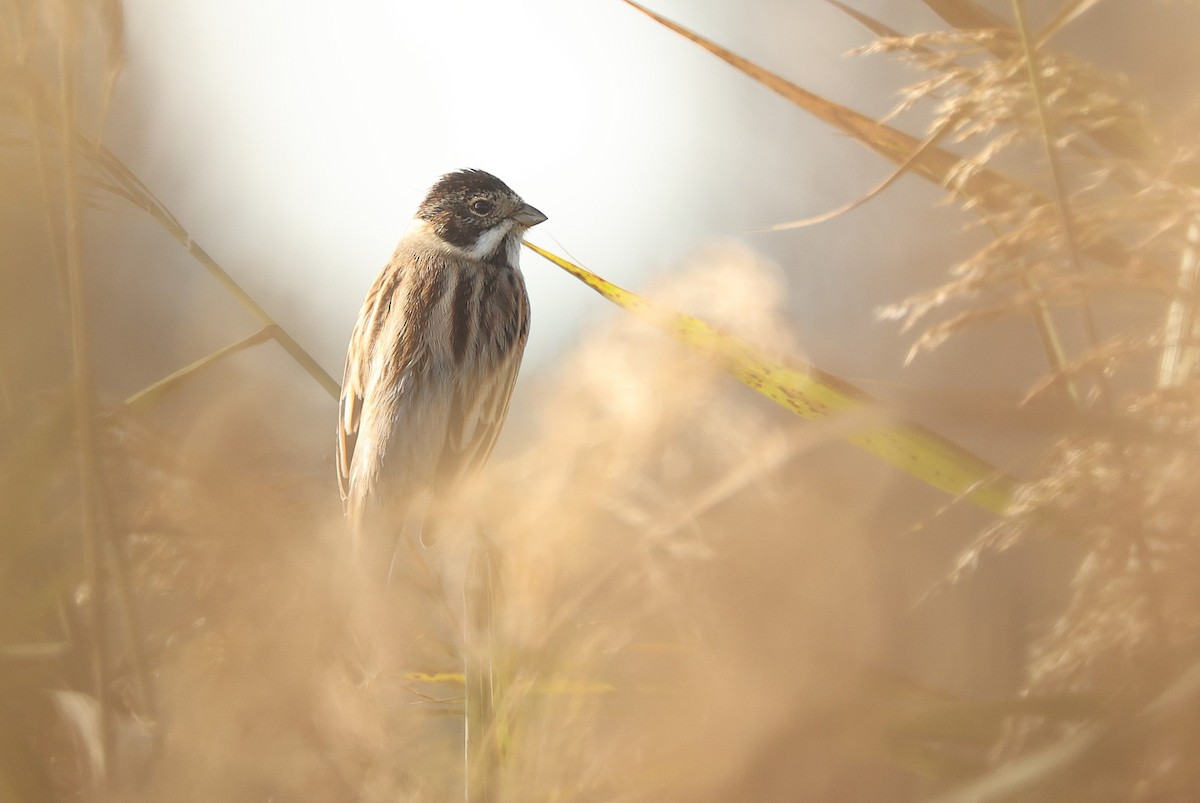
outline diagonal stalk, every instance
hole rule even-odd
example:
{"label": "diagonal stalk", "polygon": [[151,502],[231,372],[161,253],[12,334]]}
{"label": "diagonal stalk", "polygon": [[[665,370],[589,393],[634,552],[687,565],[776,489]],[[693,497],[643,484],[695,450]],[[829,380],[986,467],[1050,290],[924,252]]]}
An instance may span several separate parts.
{"label": "diagonal stalk", "polygon": [[119,158],[106,148],[100,147],[94,153],[92,161],[116,183],[109,190],[148,213],[199,262],[206,271],[220,282],[228,292],[264,326],[271,329],[272,336],[305,371],[335,400],[340,397],[340,385],[256,300],[197,243],[192,239],[182,225]]}
{"label": "diagonal stalk", "polygon": [[132,408],[144,407],[154,403],[166,393],[174,389],[177,384],[227,357],[278,336],[278,326],[269,325],[240,340],[203,357],[169,375],[125,399],[124,406]]}

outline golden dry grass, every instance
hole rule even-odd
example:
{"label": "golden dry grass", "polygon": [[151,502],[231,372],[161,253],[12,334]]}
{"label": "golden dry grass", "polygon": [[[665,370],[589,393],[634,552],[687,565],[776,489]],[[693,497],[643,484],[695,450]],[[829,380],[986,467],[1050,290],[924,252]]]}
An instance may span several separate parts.
{"label": "golden dry grass", "polygon": [[[131,407],[107,396],[86,355],[110,335],[88,324],[103,297],[83,281],[104,268],[80,230],[106,221],[93,209],[131,200],[224,283],[223,273],[140,183],[93,143],[122,62],[119,3],[10,2],[0,33],[0,242],[0,534],[0,583],[0,800],[460,800],[469,774],[473,798],[514,801],[1001,799],[1192,800],[1200,786],[1196,757],[1200,599],[1195,591],[1197,428],[1194,145],[1145,107],[1128,83],[1055,48],[1047,33],[953,27],[980,10],[964,1],[934,3],[950,30],[903,37],[861,17],[883,39],[873,47],[930,73],[903,97],[904,115],[928,113],[928,142],[880,127],[689,34],[717,55],[893,159],[898,169],[941,182],[992,238],[937,286],[886,311],[920,330],[915,348],[932,348],[983,320],[1025,318],[1040,333],[1048,373],[1030,394],[1056,394],[1071,414],[1027,478],[1011,511],[978,534],[839,444],[856,420],[804,425],[729,379],[716,365],[628,316],[604,318],[541,384],[507,449],[440,520],[445,537],[390,589],[374,590],[350,559],[324,446],[333,408],[320,386],[272,347],[245,348]],[[717,244],[696,254],[652,295],[783,355],[801,352],[782,304],[780,271],[737,245]],[[980,609],[1049,588],[1062,603],[1033,641],[956,627],[924,636],[902,628],[914,603],[937,623],[964,615],[954,594],[983,587]],[[1007,551],[1052,541],[1070,556],[1060,573],[1010,563],[1008,597],[979,577]],[[961,657],[970,635],[1012,646],[999,657],[1018,677],[988,684],[986,660]],[[920,541],[942,522],[960,559],[956,585],[923,595],[953,561]],[[470,715],[477,728],[471,771],[463,770],[462,722],[481,676],[491,689]],[[241,292],[258,324],[327,387],[287,334]],[[896,664],[928,670],[914,681],[884,668]],[[1065,3],[1057,26],[1088,4]]]}

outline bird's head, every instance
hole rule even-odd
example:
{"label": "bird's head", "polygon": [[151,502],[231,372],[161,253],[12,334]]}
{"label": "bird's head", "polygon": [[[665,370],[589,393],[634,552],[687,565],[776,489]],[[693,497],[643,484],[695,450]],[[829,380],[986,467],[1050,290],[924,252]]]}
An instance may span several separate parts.
{"label": "bird's head", "polygon": [[466,169],[444,175],[430,190],[418,210],[417,218],[427,223],[436,235],[448,244],[480,260],[488,260],[501,251],[510,234],[519,239],[524,230],[547,219],[543,213],[526,203],[504,183],[494,176],[482,170]]}

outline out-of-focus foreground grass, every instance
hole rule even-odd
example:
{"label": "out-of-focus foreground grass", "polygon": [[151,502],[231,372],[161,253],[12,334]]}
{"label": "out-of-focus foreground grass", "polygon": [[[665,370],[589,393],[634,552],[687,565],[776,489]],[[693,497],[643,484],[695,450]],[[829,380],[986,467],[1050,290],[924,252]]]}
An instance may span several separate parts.
{"label": "out-of-focus foreground grass", "polygon": [[[727,377],[721,365],[625,315],[596,326],[543,384],[519,434],[443,520],[433,580],[375,594],[348,561],[327,447],[333,419],[330,381],[96,139],[122,62],[119,2],[13,4],[0,35],[0,282],[0,800],[461,800],[468,774],[474,800],[626,800],[1193,799],[1200,786],[1195,744],[1199,707],[1197,559],[1196,209],[1194,146],[1174,144],[1122,81],[1054,50],[1054,36],[1091,4],[1071,3],[1033,28],[1019,12],[1000,20],[969,2],[930,2],[949,30],[906,38],[861,15],[877,46],[930,73],[904,100],[931,117],[927,139],[908,137],[808,92],[688,31],[677,31],[914,174],[937,182],[980,218],[991,239],[935,289],[888,311],[923,330],[917,345],[932,348],[965,328],[1001,317],[1027,320],[1040,336],[1048,374],[1030,393],[1058,399],[1050,444],[1002,517],[978,519],[913,483],[890,489],[891,469],[847,449],[840,439],[897,423],[877,408],[807,425]],[[784,311],[778,270],[739,246],[707,247],[654,295],[784,358],[801,353]],[[992,617],[996,631],[972,634],[1002,651],[962,660],[963,627],[920,636],[894,629],[909,605],[954,620],[955,590],[920,595],[943,574],[970,588],[989,566],[1037,541],[1055,543],[1062,572],[1009,563],[1010,592],[985,585],[976,605],[1040,594],[1059,605],[1031,637],[1003,631],[1028,624]],[[228,295],[229,309],[115,282],[117,260],[146,261],[147,230],[186,260],[192,279],[139,268],[165,288],[202,281]],[[897,561],[936,526],[951,533],[914,592]],[[461,720],[468,712],[483,733],[463,770]],[[468,612],[487,611],[464,632],[462,575]],[[486,710],[472,707],[484,667]],[[139,250],[121,244],[138,227]]]}

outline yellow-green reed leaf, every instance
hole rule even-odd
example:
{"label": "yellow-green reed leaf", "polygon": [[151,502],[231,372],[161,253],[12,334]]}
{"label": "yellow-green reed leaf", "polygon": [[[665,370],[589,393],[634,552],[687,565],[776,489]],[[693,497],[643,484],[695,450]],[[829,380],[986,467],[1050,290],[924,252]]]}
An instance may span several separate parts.
{"label": "yellow-green reed leaf", "polygon": [[[731,375],[757,392],[807,419],[820,419],[841,413],[881,406],[877,400],[843,380],[809,366],[795,367],[770,358],[745,340],[717,330],[698,318],[666,309],[528,241],[525,246],[577,278],[614,303],[656,324],[686,345],[716,358]],[[846,439],[905,472],[956,497],[963,497],[994,513],[1003,514],[1011,501],[1014,481],[982,459],[930,430],[912,424],[855,432]]]}
{"label": "yellow-green reed leaf", "polygon": [[537,694],[552,696],[568,695],[573,696],[598,695],[608,694],[615,691],[615,686],[608,682],[589,680],[563,679],[550,679],[534,686],[533,691]]}
{"label": "yellow-green reed leaf", "polygon": [[406,680],[416,683],[443,683],[461,686],[465,684],[465,675],[462,673],[452,673],[448,672],[436,673],[432,673],[417,671],[413,671],[405,674]]}
{"label": "yellow-green reed leaf", "polygon": [[[609,682],[590,679],[564,678],[551,678],[535,684],[532,688],[532,692],[540,695],[555,696],[572,695],[576,696],[609,694],[615,691],[615,686]],[[462,673],[432,673],[417,671],[405,673],[405,679],[412,683],[443,684],[457,686],[466,686],[466,675]]]}
{"label": "yellow-green reed leaf", "polygon": [[172,390],[180,383],[196,375],[203,370],[225,358],[278,336],[278,327],[271,325],[259,330],[248,337],[220,349],[192,363],[130,396],[124,402],[124,406],[132,408],[144,408],[156,403],[163,395]]}

